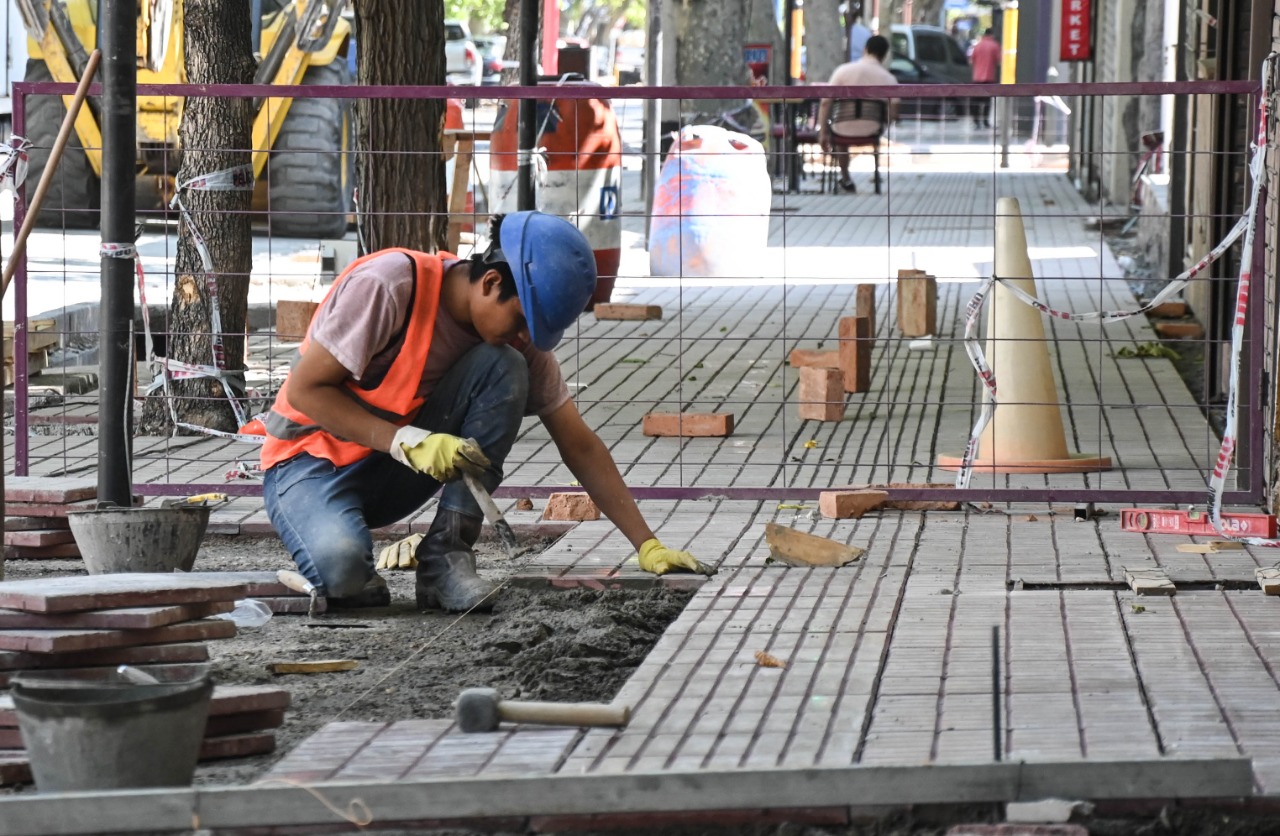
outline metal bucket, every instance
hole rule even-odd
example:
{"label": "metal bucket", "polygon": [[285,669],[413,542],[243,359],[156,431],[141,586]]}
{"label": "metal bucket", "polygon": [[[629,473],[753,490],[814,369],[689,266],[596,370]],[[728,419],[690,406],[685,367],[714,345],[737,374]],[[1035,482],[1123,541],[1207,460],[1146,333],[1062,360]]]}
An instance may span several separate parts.
{"label": "metal bucket", "polygon": [[171,572],[177,569],[191,571],[208,524],[212,505],[183,505],[175,507],[131,508],[108,507],[96,510],[70,512],[68,516],[70,527],[89,574],[133,572]]}
{"label": "metal bucket", "polygon": [[99,680],[64,678],[53,672],[18,674],[11,682],[12,697],[37,788],[41,792],[175,786],[191,785],[204,734],[213,687],[207,667],[197,673],[183,671],[180,678],[146,685],[134,684],[108,669]]}

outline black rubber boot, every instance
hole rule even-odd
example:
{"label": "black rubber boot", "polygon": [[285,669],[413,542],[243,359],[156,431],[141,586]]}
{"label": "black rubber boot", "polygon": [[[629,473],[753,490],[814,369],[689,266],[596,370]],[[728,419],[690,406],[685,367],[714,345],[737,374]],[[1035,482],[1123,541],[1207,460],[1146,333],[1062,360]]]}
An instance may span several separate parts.
{"label": "black rubber boot", "polygon": [[347,609],[381,607],[389,606],[391,598],[389,589],[385,579],[376,573],[357,594],[343,598],[328,597],[329,606],[339,609]]}
{"label": "black rubber boot", "polygon": [[476,611],[487,612],[493,609],[495,585],[477,576],[475,555],[472,548],[479,535],[483,520],[443,509],[438,510],[429,531],[417,548],[416,601],[419,610],[440,609],[450,612]]}

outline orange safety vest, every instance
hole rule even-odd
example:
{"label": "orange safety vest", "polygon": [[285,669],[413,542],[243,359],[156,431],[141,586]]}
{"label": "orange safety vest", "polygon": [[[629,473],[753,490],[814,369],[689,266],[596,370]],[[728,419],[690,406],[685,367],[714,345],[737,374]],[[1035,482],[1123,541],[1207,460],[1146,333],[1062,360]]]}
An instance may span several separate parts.
{"label": "orange safety vest", "polygon": [[[348,379],[344,384],[351,396],[369,412],[401,426],[408,424],[425,401],[418,394],[433,334],[440,299],[443,276],[443,259],[456,257],[448,253],[431,254],[400,248],[389,248],[358,258],[336,279],[330,293],[356,268],[371,259],[389,252],[403,253],[414,262],[416,281],[412,306],[404,331],[402,347],[381,382],[371,389],[361,388],[356,381]],[[373,451],[366,446],[339,438],[325,430],[290,404],[287,397],[288,383],[286,378],[266,419],[266,439],[262,447],[261,466],[264,470],[304,452],[330,461],[340,467],[354,463],[368,456]],[[310,342],[309,328],[298,353],[305,354]]]}

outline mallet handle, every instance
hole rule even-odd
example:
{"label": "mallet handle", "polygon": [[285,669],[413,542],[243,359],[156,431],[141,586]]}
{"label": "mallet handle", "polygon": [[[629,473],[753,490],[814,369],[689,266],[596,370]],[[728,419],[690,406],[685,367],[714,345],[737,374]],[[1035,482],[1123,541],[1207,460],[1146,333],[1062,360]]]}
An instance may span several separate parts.
{"label": "mallet handle", "polygon": [[629,721],[631,710],[629,705],[593,703],[556,703],[544,702],[500,701],[497,706],[500,720],[505,722],[588,727],[625,727]]}

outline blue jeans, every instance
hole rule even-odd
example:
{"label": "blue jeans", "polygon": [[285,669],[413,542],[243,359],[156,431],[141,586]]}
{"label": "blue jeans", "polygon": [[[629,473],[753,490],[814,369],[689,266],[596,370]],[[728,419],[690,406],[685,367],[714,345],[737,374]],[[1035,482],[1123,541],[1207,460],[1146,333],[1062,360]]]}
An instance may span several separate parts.
{"label": "blue jeans", "polygon": [[[273,466],[264,475],[264,499],[269,518],[301,572],[327,597],[346,597],[358,593],[375,574],[371,530],[403,519],[419,509],[441,486],[437,480],[414,471],[393,459],[389,453],[377,451],[345,468],[304,453]],[[516,438],[528,399],[528,369],[524,357],[512,347],[481,344],[466,354],[437,384],[412,423],[424,429],[476,439],[492,463],[480,480],[491,493],[503,479],[503,465]],[[475,518],[483,515],[461,480],[445,484],[439,507]]]}

